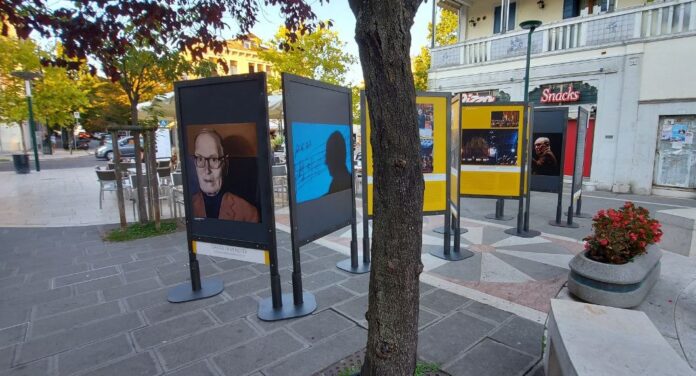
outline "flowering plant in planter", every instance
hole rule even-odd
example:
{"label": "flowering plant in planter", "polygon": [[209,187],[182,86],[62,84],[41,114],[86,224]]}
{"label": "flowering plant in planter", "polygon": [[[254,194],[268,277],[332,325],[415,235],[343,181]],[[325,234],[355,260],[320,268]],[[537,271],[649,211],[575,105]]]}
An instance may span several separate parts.
{"label": "flowering plant in planter", "polygon": [[637,207],[631,202],[627,202],[619,209],[600,210],[593,218],[593,234],[584,238],[588,258],[599,262],[613,264],[624,264],[630,261],[636,256],[644,254],[648,245],[659,242],[663,233],[659,221],[650,218],[648,210],[642,207]]}

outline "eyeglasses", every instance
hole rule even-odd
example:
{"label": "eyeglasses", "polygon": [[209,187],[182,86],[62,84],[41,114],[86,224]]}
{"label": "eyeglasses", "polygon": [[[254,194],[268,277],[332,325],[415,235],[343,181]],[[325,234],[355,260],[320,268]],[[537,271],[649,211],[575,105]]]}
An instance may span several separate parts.
{"label": "eyeglasses", "polygon": [[212,169],[219,169],[222,165],[223,161],[225,160],[225,156],[221,157],[203,157],[198,155],[194,155],[194,159],[196,167],[200,168],[204,168],[207,166]]}

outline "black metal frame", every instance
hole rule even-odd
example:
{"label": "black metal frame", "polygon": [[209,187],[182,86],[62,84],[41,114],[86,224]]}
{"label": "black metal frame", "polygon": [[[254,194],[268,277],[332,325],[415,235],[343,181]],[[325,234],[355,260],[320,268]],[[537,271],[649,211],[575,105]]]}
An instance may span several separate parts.
{"label": "black metal frame", "polygon": [[[223,286],[221,279],[202,280],[193,242],[197,241],[259,249],[268,249],[271,273],[272,306],[275,310],[282,306],[280,280],[278,268],[277,246],[275,232],[275,223],[271,176],[270,145],[268,122],[268,105],[266,93],[266,73],[251,74],[209,78],[187,81],[175,82],[175,98],[182,172],[187,240],[191,278],[191,287],[184,283],[170,290],[169,302],[181,302],[206,298],[222,292]],[[186,134],[186,130],[189,125],[201,125],[199,124],[186,124],[182,119],[181,90],[198,86],[225,85],[249,81],[256,81],[259,87],[258,94],[262,103],[255,118],[257,139],[258,141],[257,158],[259,169],[257,184],[261,197],[267,198],[261,201],[261,223],[253,224],[205,219],[194,224],[188,183],[189,179],[189,168],[186,156],[189,155]],[[250,229],[255,229],[257,233],[265,233],[265,239],[241,239],[219,236],[222,233],[246,233]],[[213,227],[215,231],[210,231],[206,234],[199,233],[206,225]],[[231,225],[242,228],[235,231],[229,231]]]}

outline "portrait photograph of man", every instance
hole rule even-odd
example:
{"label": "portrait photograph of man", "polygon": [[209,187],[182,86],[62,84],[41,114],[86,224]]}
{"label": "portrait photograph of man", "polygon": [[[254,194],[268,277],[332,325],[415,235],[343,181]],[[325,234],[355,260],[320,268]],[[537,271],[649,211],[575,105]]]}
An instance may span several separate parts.
{"label": "portrait photograph of man", "polygon": [[189,154],[186,159],[188,174],[188,183],[193,219],[213,219],[244,222],[259,223],[260,219],[257,165],[256,124],[244,123],[242,124],[203,125],[187,126],[186,132]]}
{"label": "portrait photograph of man", "polygon": [[562,145],[562,134],[554,133],[545,134],[541,133],[535,133],[533,138],[534,142],[533,147],[531,169],[532,175],[558,176],[560,173],[560,163],[558,158],[562,157],[561,153]]}

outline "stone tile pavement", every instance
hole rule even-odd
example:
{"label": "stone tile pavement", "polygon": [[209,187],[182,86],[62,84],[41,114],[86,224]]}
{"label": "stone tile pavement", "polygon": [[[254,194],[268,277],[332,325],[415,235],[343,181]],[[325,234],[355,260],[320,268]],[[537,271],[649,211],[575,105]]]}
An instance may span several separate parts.
{"label": "stone tile pavement", "polygon": [[[366,324],[364,317],[367,301],[368,275],[350,275],[336,268],[335,263],[346,256],[314,242],[302,248],[304,287],[316,295],[319,309],[306,318],[269,323],[260,321],[256,316],[257,302],[270,294],[267,266],[201,256],[201,271],[204,276],[216,276],[225,280],[225,292],[213,298],[181,304],[170,304],[165,299],[169,288],[188,279],[185,233],[181,232],[166,236],[127,243],[104,243],[100,237],[108,225],[63,228],[2,228],[0,254],[0,375],[293,375],[304,376],[311,375],[363,348],[366,340]],[[424,360],[436,362],[451,375],[516,375],[539,374],[543,326],[519,316],[423,283],[421,293],[419,356]],[[278,231],[280,264],[284,291],[291,291],[289,235]]]}

